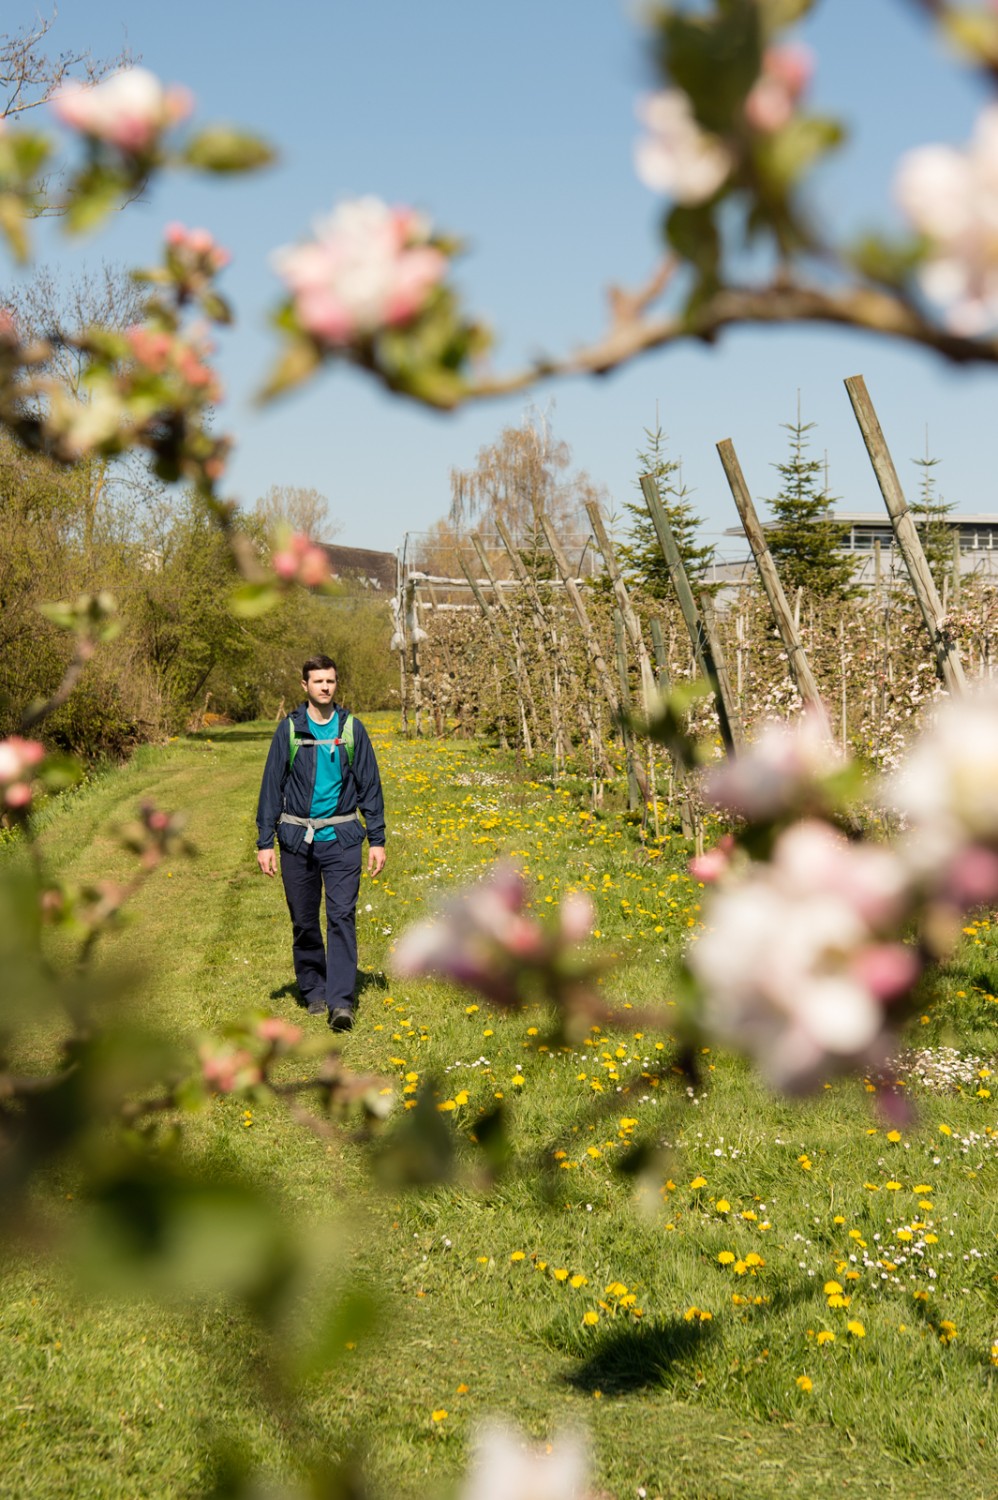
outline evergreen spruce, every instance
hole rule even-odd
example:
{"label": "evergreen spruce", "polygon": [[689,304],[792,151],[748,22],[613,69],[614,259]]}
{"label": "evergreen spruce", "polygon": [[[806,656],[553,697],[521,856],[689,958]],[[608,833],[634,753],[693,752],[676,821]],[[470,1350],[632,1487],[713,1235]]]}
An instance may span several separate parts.
{"label": "evergreen spruce", "polygon": [[803,588],[816,598],[846,598],[854,592],[853,564],[848,555],[841,550],[849,534],[849,528],[832,519],[823,462],[807,456],[808,436],[816,424],[801,422],[799,397],[797,420],[783,425],[790,434],[790,456],[784,463],[774,464],[782,480],[780,493],[768,502],[773,518],[765,528],[766,540],[787,593]]}
{"label": "evergreen spruce", "polygon": [[[682,481],[681,462],[666,455],[666,437],[656,416],[654,429],[644,429],[647,446],[637,452],[638,475],[651,474],[654,478],[690,582],[694,588],[703,587],[714,560],[713,545],[697,545],[697,532],[703,521],[693,511],[689,491]],[[642,587],[655,598],[672,598],[673,591],[667,566],[652,519],[643,498],[640,504],[624,503],[631,516],[630,541],[617,549],[629,582]]]}
{"label": "evergreen spruce", "polygon": [[912,460],[920,470],[918,503],[913,507],[915,522],[924,553],[938,590],[942,592],[943,580],[952,571],[954,527],[945,519],[954,507],[952,502],[946,502],[937,492],[934,470],[941,460],[929,456],[928,431],[926,428],[926,445],[925,458]]}

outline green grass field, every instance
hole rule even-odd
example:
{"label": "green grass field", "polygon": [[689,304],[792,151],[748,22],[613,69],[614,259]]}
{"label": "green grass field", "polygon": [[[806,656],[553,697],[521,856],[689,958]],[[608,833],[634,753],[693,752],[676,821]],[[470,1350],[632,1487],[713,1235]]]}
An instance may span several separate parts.
{"label": "green grass field", "polygon": [[[349,1132],[324,1140],[289,1118],[284,1106],[224,1097],[183,1125],[193,1153],[269,1185],[278,1219],[308,1243],[333,1280],[371,1293],[376,1322],[340,1339],[333,1367],[306,1379],[292,1402],[267,1390],[272,1346],[226,1298],[194,1294],[165,1305],[133,1285],[127,1301],[81,1290],[61,1264],[23,1250],[4,1267],[0,1319],[0,1496],[194,1497],[221,1485],[218,1449],[237,1444],[276,1484],[292,1482],[307,1461],[360,1455],[374,1497],[445,1494],[463,1470],[476,1423],[498,1414],[540,1439],[575,1426],[592,1434],[594,1489],[613,1497],[925,1496],[998,1494],[998,1288],[995,1112],[989,1086],[998,1044],[994,929],[974,923],[930,1010],[911,1029],[907,1087],[917,1104],[917,1124],[895,1131],[876,1111],[864,1080],[837,1084],[806,1103],[768,1097],[740,1061],[706,1052],[697,1090],[675,1071],[670,1021],[676,957],[699,920],[699,889],[685,873],[682,841],[650,857],[622,817],[589,813],[583,785],[526,780],[512,758],[461,742],[406,742],[377,715],[370,724],[385,777],[390,861],[380,881],[363,880],[359,914],[362,978],[358,1027],[342,1044],[351,1068],[380,1075],[397,1096],[396,1130],[420,1097],[454,1147],[454,1180],[418,1190],[377,1181],[375,1151]],[[42,848],[62,877],[76,881],[128,869],[112,832],[144,796],[187,810],[198,857],[161,866],[102,953],[102,963],[140,967],[132,1004],[174,1040],[195,1038],[258,1006],[322,1031],[295,1003],[283,892],[256,872],[253,812],[269,727],[245,726],[143,752],[126,768],[69,797],[43,821]],[[530,871],[540,907],[585,887],[598,905],[598,942],[622,958],[604,984],[615,1020],[570,1049],[551,1040],[546,1014],[495,1015],[476,998],[429,982],[394,984],[385,970],[401,928],[502,853]],[[475,1124],[501,1100],[512,1122],[513,1157],[497,1184],[475,1189]],[[29,1032],[24,1064],[40,1068],[55,1055],[60,1029],[49,1020]],[[64,1176],[45,1185],[45,1212],[72,1217],[74,1183]]]}

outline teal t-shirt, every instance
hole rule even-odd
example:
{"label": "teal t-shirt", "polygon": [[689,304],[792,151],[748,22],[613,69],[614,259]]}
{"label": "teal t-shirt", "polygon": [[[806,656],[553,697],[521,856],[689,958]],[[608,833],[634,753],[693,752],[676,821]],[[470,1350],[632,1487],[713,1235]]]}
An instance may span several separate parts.
{"label": "teal t-shirt", "polygon": [[[339,748],[331,743],[321,743],[316,746],[316,776],[309,816],[314,820],[335,816],[342,783]],[[339,736],[341,727],[341,715],[336,712],[327,724],[317,723],[308,713],[307,718],[309,729],[318,741],[330,741]],[[314,838],[316,842],[335,840],[337,831],[332,827],[315,830]]]}

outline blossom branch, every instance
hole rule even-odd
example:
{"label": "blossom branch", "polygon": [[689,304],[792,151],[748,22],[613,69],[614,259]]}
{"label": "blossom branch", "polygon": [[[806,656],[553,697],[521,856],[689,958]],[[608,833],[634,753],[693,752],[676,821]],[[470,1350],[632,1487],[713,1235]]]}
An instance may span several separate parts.
{"label": "blossom branch", "polygon": [[921,315],[908,300],[879,288],[863,286],[833,293],[797,282],[760,288],[725,287],[685,314],[615,322],[604,339],[565,358],[540,359],[529,368],[509,376],[487,378],[469,383],[463,395],[468,400],[492,398],[526,389],[543,379],[577,375],[605,375],[642,355],[690,339],[711,343],[730,326],[814,323],[853,328],[928,348],[953,364],[965,366],[998,364],[998,337],[968,337],[941,327]]}

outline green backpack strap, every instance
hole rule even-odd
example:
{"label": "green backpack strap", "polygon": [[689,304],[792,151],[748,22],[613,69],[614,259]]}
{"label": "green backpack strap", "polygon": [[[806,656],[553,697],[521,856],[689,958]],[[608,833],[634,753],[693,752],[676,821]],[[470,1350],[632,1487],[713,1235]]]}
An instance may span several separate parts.
{"label": "green backpack strap", "polygon": [[348,714],[342,727],[339,737],[345,747],[348,765],[352,767],[354,756],[354,718],[353,714]]}
{"label": "green backpack strap", "polygon": [[[348,714],[340,727],[340,731],[333,742],[335,744],[342,743],[345,747],[348,765],[352,767],[354,756],[354,718],[353,714]],[[300,741],[296,733],[293,721],[289,717],[289,770],[293,765],[300,745]]]}

